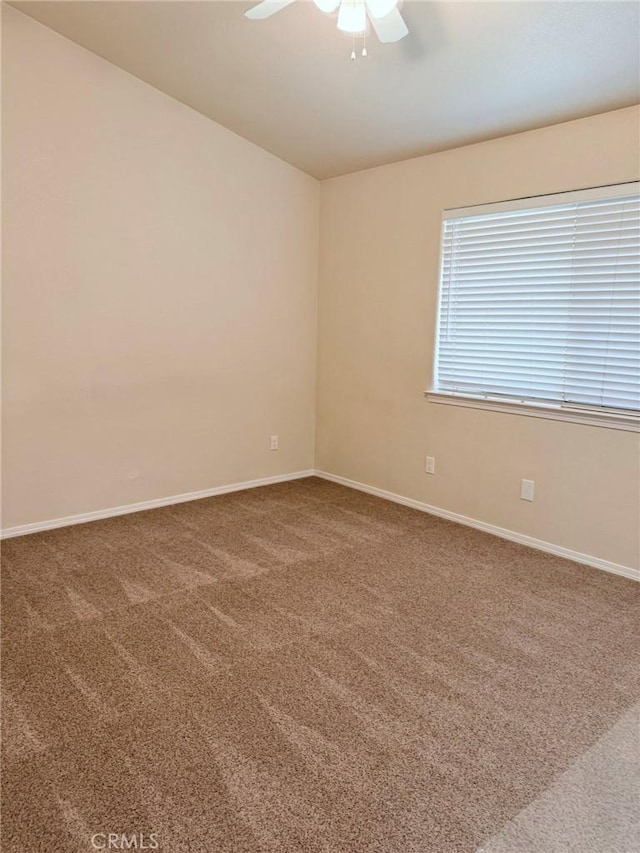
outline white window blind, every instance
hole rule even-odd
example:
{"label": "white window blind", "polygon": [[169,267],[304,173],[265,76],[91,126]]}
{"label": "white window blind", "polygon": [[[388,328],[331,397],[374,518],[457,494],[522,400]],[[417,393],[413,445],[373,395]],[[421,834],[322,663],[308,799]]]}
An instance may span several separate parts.
{"label": "white window blind", "polygon": [[634,413],[640,409],[640,197],[638,183],[605,190],[594,190],[447,212],[443,222],[442,260],[434,390],[450,394]]}

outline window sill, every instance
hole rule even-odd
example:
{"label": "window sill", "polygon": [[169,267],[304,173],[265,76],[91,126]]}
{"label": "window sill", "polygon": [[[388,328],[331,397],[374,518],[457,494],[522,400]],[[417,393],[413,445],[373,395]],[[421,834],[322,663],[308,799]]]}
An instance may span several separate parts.
{"label": "window sill", "polygon": [[547,419],[564,421],[640,433],[640,416],[604,412],[588,409],[558,406],[527,401],[514,401],[495,398],[476,397],[431,390],[423,392],[429,402],[468,408],[474,408]]}

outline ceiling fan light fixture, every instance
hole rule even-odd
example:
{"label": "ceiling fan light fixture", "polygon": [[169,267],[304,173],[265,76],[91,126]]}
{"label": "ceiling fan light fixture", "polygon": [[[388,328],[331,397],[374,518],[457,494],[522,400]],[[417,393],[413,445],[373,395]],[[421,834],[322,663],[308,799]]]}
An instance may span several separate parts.
{"label": "ceiling fan light fixture", "polygon": [[366,32],[366,25],[367,21],[366,8],[364,0],[342,0],[338,14],[337,25],[338,29],[344,32],[352,34],[360,34]]}
{"label": "ceiling fan light fixture", "polygon": [[398,4],[398,0],[366,0],[366,6],[369,13],[374,19],[382,18],[389,14]]}
{"label": "ceiling fan light fixture", "polygon": [[340,0],[313,0],[317,8],[321,11],[325,13],[330,13],[335,11],[338,7],[340,3]]}
{"label": "ceiling fan light fixture", "polygon": [[[354,37],[354,52],[355,54],[355,36],[366,36],[369,21],[379,41],[384,44],[398,41],[408,35],[408,29],[398,8],[399,0],[314,0],[315,6],[325,13],[331,13],[338,9],[337,22],[338,29]],[[295,2],[295,0],[260,0],[262,1],[244,12],[246,17],[253,20],[266,19]],[[366,56],[366,48],[363,43],[362,56]]]}

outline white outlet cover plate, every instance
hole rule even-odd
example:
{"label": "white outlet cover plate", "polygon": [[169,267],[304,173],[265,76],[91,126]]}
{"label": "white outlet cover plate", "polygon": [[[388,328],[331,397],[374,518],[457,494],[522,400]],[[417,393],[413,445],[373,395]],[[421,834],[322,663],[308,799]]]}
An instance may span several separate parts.
{"label": "white outlet cover plate", "polygon": [[522,500],[530,501],[534,501],[535,481],[523,479],[521,481],[521,491],[520,496]]}

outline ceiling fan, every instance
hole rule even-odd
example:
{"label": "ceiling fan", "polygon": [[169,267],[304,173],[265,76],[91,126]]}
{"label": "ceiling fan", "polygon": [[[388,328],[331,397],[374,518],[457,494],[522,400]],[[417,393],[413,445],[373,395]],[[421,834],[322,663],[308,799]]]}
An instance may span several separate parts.
{"label": "ceiling fan", "polygon": [[[355,35],[365,35],[368,19],[381,43],[389,43],[399,41],[408,34],[408,29],[397,7],[399,0],[313,0],[316,6],[325,13],[331,13],[338,9],[337,24],[338,30]],[[247,18],[258,20],[267,18],[294,2],[296,0],[264,0],[244,13]]]}

